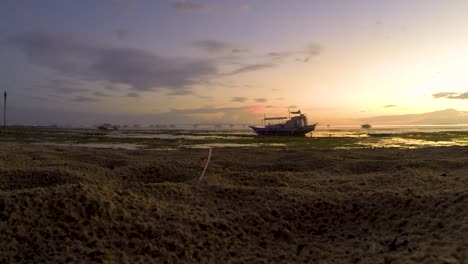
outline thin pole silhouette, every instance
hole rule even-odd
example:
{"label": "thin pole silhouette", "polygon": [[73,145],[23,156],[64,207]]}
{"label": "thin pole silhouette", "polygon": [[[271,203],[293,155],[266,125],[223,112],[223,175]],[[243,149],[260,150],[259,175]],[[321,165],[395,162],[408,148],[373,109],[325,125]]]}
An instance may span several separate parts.
{"label": "thin pole silhouette", "polygon": [[7,93],[5,90],[4,95],[4,129],[6,129],[6,107],[7,97]]}
{"label": "thin pole silhouette", "polygon": [[204,176],[206,171],[211,158],[212,153],[212,149],[210,146],[209,151],[207,161],[201,175],[199,179],[199,183],[198,181],[199,185],[202,180]]}

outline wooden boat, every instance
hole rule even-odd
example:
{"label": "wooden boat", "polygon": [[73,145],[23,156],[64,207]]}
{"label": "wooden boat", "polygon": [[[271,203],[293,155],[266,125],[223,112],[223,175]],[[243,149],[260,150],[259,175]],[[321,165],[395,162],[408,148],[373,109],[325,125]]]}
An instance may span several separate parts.
{"label": "wooden boat", "polygon": [[[317,123],[310,125],[308,123],[307,117],[299,111],[295,112],[290,112],[290,114],[298,114],[298,116],[294,116],[289,118],[285,117],[264,117],[263,121],[265,125],[262,127],[252,126],[248,126],[251,128],[259,135],[281,135],[298,136],[302,136],[314,130],[315,130]],[[279,124],[271,124],[272,121],[280,121],[281,122]],[[288,120],[282,123],[281,121]]]}

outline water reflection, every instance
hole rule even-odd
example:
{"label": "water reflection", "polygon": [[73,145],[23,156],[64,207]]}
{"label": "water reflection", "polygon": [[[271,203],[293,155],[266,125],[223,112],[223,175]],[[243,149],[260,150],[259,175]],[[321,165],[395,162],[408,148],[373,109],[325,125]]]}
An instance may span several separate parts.
{"label": "water reflection", "polygon": [[134,134],[127,133],[123,134],[110,134],[106,137],[114,138],[118,138],[149,139],[182,139],[195,140],[218,139],[241,139],[246,137],[236,136],[232,136],[220,134],[219,135],[199,134],[162,134],[156,133],[152,134],[148,133],[144,134]]}
{"label": "water reflection", "polygon": [[144,145],[133,144],[129,143],[66,143],[46,142],[41,142],[37,143],[32,143],[33,145],[52,146],[73,147],[97,148],[119,149],[132,150],[134,150],[139,149],[144,147]]}
{"label": "water reflection", "polygon": [[287,145],[283,143],[247,143],[243,144],[231,143],[208,143],[204,144],[200,144],[188,145],[182,147],[191,148],[203,148],[224,147],[242,147],[246,148],[253,147],[283,147]]}
{"label": "water reflection", "polygon": [[448,141],[434,141],[415,139],[407,139],[401,138],[395,137],[397,138],[389,138],[381,139],[375,142],[363,142],[359,144],[365,147],[380,147],[411,148],[430,147],[441,146],[468,146],[468,141],[466,140],[458,141],[460,140]]}

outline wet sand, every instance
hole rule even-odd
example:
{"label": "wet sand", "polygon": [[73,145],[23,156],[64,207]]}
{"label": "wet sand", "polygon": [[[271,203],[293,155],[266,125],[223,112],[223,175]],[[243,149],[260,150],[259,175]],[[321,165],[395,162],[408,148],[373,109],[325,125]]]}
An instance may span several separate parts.
{"label": "wet sand", "polygon": [[152,263],[447,263],[468,263],[468,147],[448,147],[408,149],[311,150],[290,150],[223,148],[215,149],[202,183],[197,183],[209,152],[205,149],[186,149],[169,151],[96,149],[4,143],[0,145],[0,262],[39,263],[43,262]]}

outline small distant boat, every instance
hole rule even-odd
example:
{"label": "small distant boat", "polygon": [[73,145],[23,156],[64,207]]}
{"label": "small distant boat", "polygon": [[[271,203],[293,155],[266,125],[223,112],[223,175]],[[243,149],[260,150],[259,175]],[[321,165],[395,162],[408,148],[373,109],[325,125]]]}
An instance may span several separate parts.
{"label": "small distant boat", "polygon": [[[294,112],[290,112],[290,114],[296,114],[299,116],[294,116],[288,119],[287,117],[265,117],[262,122],[269,122],[262,127],[252,126],[248,126],[252,129],[259,135],[283,135],[298,136],[302,136],[314,130],[315,130],[317,123],[310,125],[308,125],[307,117],[299,111]],[[288,120],[277,124],[270,124],[270,121],[280,121],[282,120]]]}
{"label": "small distant boat", "polygon": [[367,124],[363,124],[362,123],[361,128],[366,129],[368,129],[372,127],[369,123],[365,123]]}
{"label": "small distant boat", "polygon": [[100,130],[107,131],[114,130],[118,130],[119,127],[117,125],[113,125],[105,123],[106,124],[99,125],[97,128]]}

